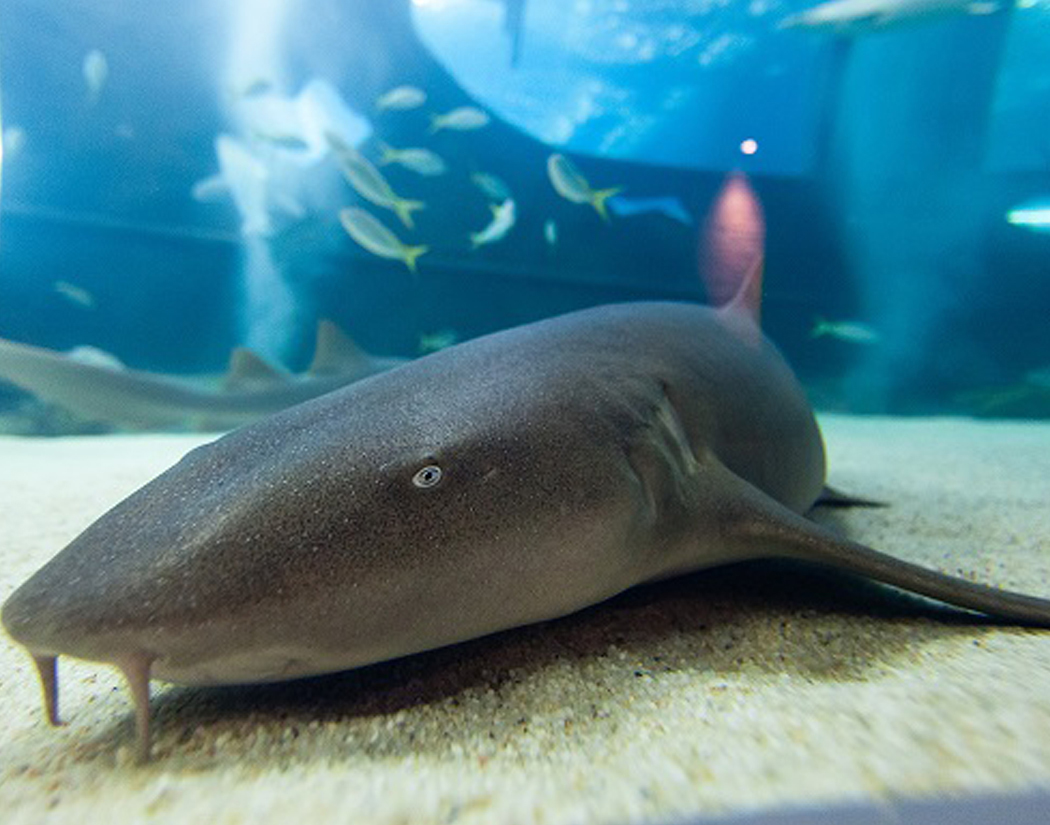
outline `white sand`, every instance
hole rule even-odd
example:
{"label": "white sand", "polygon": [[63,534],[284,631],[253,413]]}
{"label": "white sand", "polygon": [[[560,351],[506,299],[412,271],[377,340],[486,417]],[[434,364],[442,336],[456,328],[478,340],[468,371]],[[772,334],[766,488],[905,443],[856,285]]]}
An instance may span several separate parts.
{"label": "white sand", "polygon": [[[695,576],[640,590],[567,619],[344,675],[285,686],[201,691],[155,685],[155,762],[144,768],[132,765],[130,704],[115,674],[105,667],[63,661],[60,667],[64,729],[50,730],[42,720],[36,677],[26,656],[4,637],[0,645],[0,701],[5,722],[0,741],[0,819],[7,823],[47,821],[270,822],[610,822],[838,800],[879,799],[1050,786],[1050,633],[959,620],[846,578],[786,567],[751,566]],[[826,423],[834,484],[891,503],[885,510],[852,510],[830,517],[857,539],[947,568],[996,574],[1005,584],[1050,594],[1050,425],[828,417]],[[0,439],[0,599],[102,511],[201,440],[190,436]]]}

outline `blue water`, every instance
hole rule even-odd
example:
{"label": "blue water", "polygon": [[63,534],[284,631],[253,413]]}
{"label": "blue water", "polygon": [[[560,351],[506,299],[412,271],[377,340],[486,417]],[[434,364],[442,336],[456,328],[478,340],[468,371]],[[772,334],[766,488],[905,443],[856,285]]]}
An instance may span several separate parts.
{"label": "blue water", "polygon": [[[137,368],[173,373],[220,371],[231,348],[243,343],[294,370],[308,362],[317,318],[332,318],[374,353],[414,357],[437,332],[463,339],[583,306],[649,297],[704,301],[712,215],[728,175],[741,172],[762,213],[766,268],[763,323],[824,407],[865,412],[1048,415],[1050,406],[1038,376],[1050,366],[1050,227],[1006,220],[1012,208],[1050,197],[1050,2],[1034,2],[980,17],[959,11],[881,26],[863,19],[848,32],[779,25],[815,3],[774,0],[331,0],[187,0],[159,11],[153,5],[9,0],[0,32],[0,107],[5,147],[0,184],[0,337],[61,350],[88,343]],[[326,136],[330,132],[378,165],[383,144],[428,149],[448,167],[432,177],[397,164],[377,166],[396,194],[426,203],[409,229],[346,182]],[[340,208],[368,209],[405,243],[428,245],[416,273],[357,244],[339,223]],[[566,155],[593,188],[622,187],[606,223],[591,206],[559,195],[546,169],[553,153]],[[471,180],[478,173],[497,175],[515,203],[515,221],[503,237],[473,250],[469,238],[491,222],[493,197]],[[487,124],[430,134],[431,116],[465,106],[486,113]],[[381,110],[376,99],[402,84],[426,93],[425,104]],[[811,337],[816,317],[842,322],[837,334]],[[988,401],[1020,391],[1023,404],[997,405]],[[873,333],[862,340],[848,334],[857,324]]]}

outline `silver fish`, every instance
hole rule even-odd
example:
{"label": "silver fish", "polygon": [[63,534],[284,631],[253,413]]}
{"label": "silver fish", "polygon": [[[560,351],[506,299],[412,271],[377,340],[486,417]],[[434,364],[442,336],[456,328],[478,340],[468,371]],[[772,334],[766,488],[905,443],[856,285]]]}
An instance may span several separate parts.
{"label": "silver fish", "polygon": [[355,241],[371,253],[383,258],[403,261],[412,273],[417,271],[416,259],[428,250],[427,245],[409,245],[404,243],[390,230],[370,213],[358,208],[349,207],[340,210],[339,217],[344,228]]}
{"label": "silver fish", "polygon": [[359,195],[376,206],[394,211],[407,228],[414,228],[412,212],[425,208],[425,204],[421,201],[406,199],[397,195],[380,171],[360,153],[333,134],[329,133],[326,136],[344,176]]}
{"label": "silver fish", "polygon": [[469,234],[473,249],[499,241],[512,229],[516,221],[516,207],[513,199],[508,199],[501,204],[490,204],[492,219],[482,230]]}
{"label": "silver fish", "polygon": [[433,134],[443,129],[459,131],[467,131],[479,129],[487,125],[490,121],[489,115],[476,107],[465,106],[457,108],[445,113],[432,115],[429,133]]}
{"label": "silver fish", "polygon": [[447,166],[443,159],[435,153],[427,149],[414,147],[398,149],[380,141],[381,157],[379,161],[380,165],[396,164],[422,175],[427,176],[439,176],[445,174],[447,170]]}
{"label": "silver fish", "polygon": [[833,321],[817,317],[810,332],[810,338],[829,337],[848,342],[859,344],[871,344],[878,343],[881,339],[881,335],[872,327],[864,322],[849,320]]}
{"label": "silver fish", "polygon": [[593,189],[586,179],[564,155],[555,153],[548,158],[547,165],[548,175],[553,186],[557,193],[571,202],[579,204],[590,203],[602,219],[608,223],[609,218],[606,206],[606,201],[623,190],[623,187],[614,187],[597,190]]}
{"label": "silver fish", "polygon": [[402,85],[391,89],[377,98],[375,106],[379,110],[407,110],[419,107],[426,101],[426,93],[417,87],[409,85]]}

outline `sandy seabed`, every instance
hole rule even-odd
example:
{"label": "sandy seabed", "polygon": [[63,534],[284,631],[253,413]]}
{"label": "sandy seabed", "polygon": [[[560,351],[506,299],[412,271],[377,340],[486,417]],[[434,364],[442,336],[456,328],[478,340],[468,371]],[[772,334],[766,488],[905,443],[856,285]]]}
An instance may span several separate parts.
{"label": "sandy seabed", "polygon": [[[753,563],[641,588],[571,617],[352,672],[283,685],[204,689],[154,685],[154,763],[135,765],[130,703],[114,670],[66,660],[60,663],[61,709],[68,726],[52,730],[43,722],[36,675],[26,654],[0,633],[0,817],[5,822],[115,822],[616,823],[847,801],[900,799],[1050,788],[1050,631],[998,626],[838,574],[781,563]],[[832,484],[891,506],[830,512],[821,519],[875,547],[947,570],[1050,597],[1050,425],[825,416]],[[45,439],[0,438],[0,599],[8,594],[96,516],[205,438],[167,435]]]}

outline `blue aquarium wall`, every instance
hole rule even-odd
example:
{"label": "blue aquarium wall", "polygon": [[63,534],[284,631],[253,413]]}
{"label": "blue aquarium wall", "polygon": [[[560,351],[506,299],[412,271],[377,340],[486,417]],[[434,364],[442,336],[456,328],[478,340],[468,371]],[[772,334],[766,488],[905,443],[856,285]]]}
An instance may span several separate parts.
{"label": "blue aquarium wall", "polygon": [[[764,325],[824,406],[859,411],[996,413],[995,394],[1035,385],[1050,360],[1050,212],[1049,144],[1046,139],[1050,7],[1033,2],[979,17],[947,6],[936,16],[841,20],[833,27],[803,16],[808,4],[767,0],[733,3],[495,0],[184,2],[170,8],[11,0],[0,29],[0,87],[5,151],[0,182],[0,336],[59,350],[86,344],[111,352],[131,366],[172,373],[219,372],[233,346],[243,343],[294,369],[308,361],[317,319],[333,318],[371,352],[401,356],[582,306],[648,298],[704,300],[726,182],[740,179],[756,205],[751,223],[735,226],[743,254],[755,246],[765,257]],[[416,272],[361,245],[341,224],[340,209],[365,209],[406,245],[427,245]],[[340,167],[339,145],[368,160],[397,197],[424,203],[407,225],[355,189]],[[596,208],[558,193],[547,166],[554,154],[564,155],[592,189],[617,188],[604,221]],[[384,146],[426,150],[445,171],[393,160]],[[467,106],[486,122],[444,125],[433,118]],[[494,207],[514,201],[509,226],[493,226]]]}

